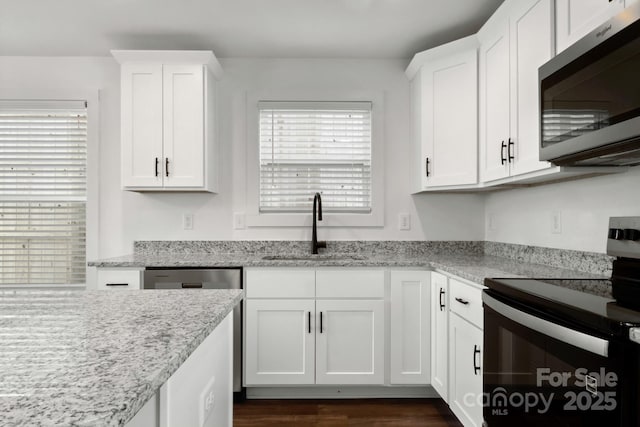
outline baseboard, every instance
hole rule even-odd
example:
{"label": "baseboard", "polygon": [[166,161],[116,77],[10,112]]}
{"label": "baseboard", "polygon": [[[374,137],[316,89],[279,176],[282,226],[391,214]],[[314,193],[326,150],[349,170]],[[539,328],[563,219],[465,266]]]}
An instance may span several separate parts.
{"label": "baseboard", "polygon": [[432,387],[428,386],[398,386],[394,387],[376,386],[319,386],[315,385],[306,387],[250,387],[246,388],[246,395],[247,399],[328,399],[371,398],[438,398],[440,397]]}

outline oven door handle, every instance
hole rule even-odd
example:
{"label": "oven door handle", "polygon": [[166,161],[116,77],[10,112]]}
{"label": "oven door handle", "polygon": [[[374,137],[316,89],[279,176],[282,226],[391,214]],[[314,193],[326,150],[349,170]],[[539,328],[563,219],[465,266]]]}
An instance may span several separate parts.
{"label": "oven door handle", "polygon": [[608,357],[609,341],[584,333],[571,329],[521,311],[495,299],[486,293],[483,293],[483,302],[487,306],[503,316],[534,331],[572,345],[584,350],[604,357]]}

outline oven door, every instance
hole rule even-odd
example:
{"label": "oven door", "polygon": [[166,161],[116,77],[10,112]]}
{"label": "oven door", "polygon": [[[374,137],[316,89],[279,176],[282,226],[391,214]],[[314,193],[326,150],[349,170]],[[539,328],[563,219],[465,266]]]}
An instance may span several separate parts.
{"label": "oven door", "polygon": [[509,426],[561,426],[565,427],[578,426],[623,426],[638,425],[630,406],[637,404],[637,396],[622,382],[626,375],[627,383],[637,383],[637,362],[628,364],[625,345],[552,322],[490,291],[485,291],[483,295],[484,308],[483,415],[488,427]]}

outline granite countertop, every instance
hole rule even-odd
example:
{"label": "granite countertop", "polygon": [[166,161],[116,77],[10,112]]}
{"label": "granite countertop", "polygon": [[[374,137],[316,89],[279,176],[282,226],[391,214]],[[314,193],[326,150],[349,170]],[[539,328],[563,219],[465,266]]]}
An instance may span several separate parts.
{"label": "granite countertop", "polygon": [[156,290],[118,292],[96,291],[0,291],[0,426],[70,425],[79,426],[123,426],[144,405],[195,349],[217,326],[243,297],[243,290]]}
{"label": "granite countertop", "polygon": [[[526,262],[491,255],[448,252],[441,253],[422,254],[384,253],[345,253],[342,259],[339,253],[330,254],[331,258],[321,255],[314,259],[276,260],[264,260],[264,256],[273,254],[238,253],[140,253],[90,262],[90,266],[113,268],[180,267],[201,267],[205,268],[220,267],[394,267],[403,268],[407,267],[437,269],[463,278],[475,283],[482,284],[485,278],[490,277],[574,278],[606,278],[606,275],[600,275],[573,270]],[[300,256],[299,252],[290,256]],[[279,258],[287,254],[278,254]]]}

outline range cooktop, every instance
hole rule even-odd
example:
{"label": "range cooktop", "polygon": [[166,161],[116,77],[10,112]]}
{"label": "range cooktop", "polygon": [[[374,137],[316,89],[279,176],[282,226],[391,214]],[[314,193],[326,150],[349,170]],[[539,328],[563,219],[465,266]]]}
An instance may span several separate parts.
{"label": "range cooktop", "polygon": [[640,326],[640,312],[618,305],[611,295],[611,281],[600,279],[547,279],[525,278],[494,278],[485,280],[485,284],[489,289],[485,291],[494,298],[505,300],[509,300],[509,303],[533,314],[543,313],[548,317],[555,318],[563,323],[570,323],[576,328],[587,332],[595,330],[613,336],[628,336],[629,328]]}

